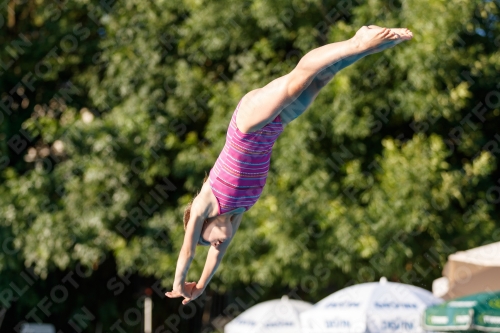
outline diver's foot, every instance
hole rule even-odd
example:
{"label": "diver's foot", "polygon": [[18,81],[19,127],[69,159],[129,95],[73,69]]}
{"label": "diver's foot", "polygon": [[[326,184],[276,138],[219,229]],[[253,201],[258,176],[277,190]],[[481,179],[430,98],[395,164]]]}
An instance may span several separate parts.
{"label": "diver's foot", "polygon": [[412,32],[408,29],[404,28],[385,28],[373,25],[368,26],[364,26],[359,29],[351,40],[355,48],[359,50],[360,53],[376,53],[396,45],[404,41],[412,38],[413,36]]}
{"label": "diver's foot", "polygon": [[390,30],[396,34],[398,38],[392,39],[388,41],[384,42],[379,46],[373,49],[370,53],[374,53],[379,52],[392,47],[404,41],[409,40],[413,38],[413,34],[409,29],[405,28],[390,28]]}

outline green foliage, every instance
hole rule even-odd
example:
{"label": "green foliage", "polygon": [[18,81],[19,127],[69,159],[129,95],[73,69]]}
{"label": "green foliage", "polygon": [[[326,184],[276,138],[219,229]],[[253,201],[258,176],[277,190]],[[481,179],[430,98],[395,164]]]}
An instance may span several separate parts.
{"label": "green foliage", "polygon": [[[497,82],[500,64],[498,48],[499,8],[498,1],[363,1],[359,2],[260,0],[246,1],[129,1],[98,7],[85,0],[68,3],[57,19],[45,1],[29,1],[31,8],[16,9],[16,18],[27,16],[0,33],[2,45],[19,39],[21,31],[33,43],[0,78],[4,97],[48,52],[70,33],[78,37],[78,48],[50,59],[51,72],[37,80],[34,91],[14,95],[13,113],[1,122],[1,158],[7,156],[10,163],[2,165],[0,192],[0,239],[11,239],[18,252],[13,256],[0,252],[0,272],[15,272],[30,265],[44,278],[54,270],[72,268],[77,262],[92,268],[104,254],[114,255],[120,272],[128,270],[162,279],[166,287],[172,284],[177,256],[183,239],[182,211],[185,204],[195,195],[222,148],[230,116],[243,94],[291,71],[304,53],[326,43],[350,38],[362,24],[410,27],[415,39],[383,53],[367,57],[339,73],[302,117],[290,124],[275,145],[269,181],[258,204],[247,213],[211,287],[222,292],[244,283],[257,282],[274,290],[299,285],[311,300],[318,300],[324,288],[374,280],[384,275],[392,279],[428,287],[452,251],[500,240],[497,200],[498,156],[497,123],[500,113]],[[23,128],[33,137],[19,155],[7,142]],[[200,249],[188,278],[196,281],[203,269],[205,249]],[[3,63],[13,56],[5,48],[0,53]],[[59,89],[73,85],[66,96]]]}

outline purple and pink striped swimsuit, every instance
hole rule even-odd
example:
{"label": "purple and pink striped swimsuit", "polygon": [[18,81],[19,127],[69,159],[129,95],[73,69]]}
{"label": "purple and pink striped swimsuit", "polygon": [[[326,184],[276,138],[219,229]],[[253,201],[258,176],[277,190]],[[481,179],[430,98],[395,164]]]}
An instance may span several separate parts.
{"label": "purple and pink striped swimsuit", "polygon": [[260,130],[249,133],[243,133],[237,128],[236,117],[241,101],[240,100],[229,125],[225,145],[209,175],[209,181],[210,185],[219,205],[219,215],[244,206],[245,212],[256,203],[262,193],[268,174],[272,149],[277,138],[283,131],[283,125],[279,115],[270,123],[266,125]]}

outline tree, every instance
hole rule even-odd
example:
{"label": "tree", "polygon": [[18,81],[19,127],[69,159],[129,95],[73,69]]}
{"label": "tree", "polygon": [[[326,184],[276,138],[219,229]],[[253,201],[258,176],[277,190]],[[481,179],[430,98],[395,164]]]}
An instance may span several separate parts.
{"label": "tree", "polygon": [[[32,99],[49,102],[50,90],[70,81],[74,89],[56,117],[31,103],[20,116],[6,118],[2,154],[12,161],[3,165],[0,206],[2,239],[11,239],[18,256],[0,255],[0,270],[17,273],[25,264],[44,277],[79,264],[94,267],[103,256],[114,256],[119,272],[131,271],[161,279],[166,287],[171,284],[183,233],[181,218],[183,207],[195,194],[224,144],[228,121],[242,95],[290,71],[304,53],[325,43],[350,38],[361,25],[371,23],[388,26],[406,26],[414,31],[415,40],[362,60],[339,73],[303,116],[288,126],[274,148],[270,178],[260,201],[247,214],[211,288],[222,293],[253,282],[265,286],[269,298],[286,288],[299,287],[301,296],[315,302],[328,290],[359,282],[372,281],[385,274],[388,278],[429,288],[450,253],[500,239],[496,205],[499,195],[496,185],[498,144],[496,129],[500,99],[498,80],[498,1],[398,2],[274,1],[162,1],[146,2],[134,0],[96,8],[84,1],[76,2],[60,19],[42,27],[37,14],[24,30],[37,28],[40,43],[47,41],[43,31],[74,32],[78,22],[88,22],[89,36],[73,52],[61,57],[64,62],[35,89]],[[18,60],[21,71],[1,78],[7,92],[40,57],[31,52]],[[7,142],[22,127],[34,138],[17,156]],[[200,248],[188,278],[197,280],[204,264],[204,250]],[[42,150],[49,147],[58,160],[49,168],[43,164]],[[1,35],[12,43],[16,35]]]}

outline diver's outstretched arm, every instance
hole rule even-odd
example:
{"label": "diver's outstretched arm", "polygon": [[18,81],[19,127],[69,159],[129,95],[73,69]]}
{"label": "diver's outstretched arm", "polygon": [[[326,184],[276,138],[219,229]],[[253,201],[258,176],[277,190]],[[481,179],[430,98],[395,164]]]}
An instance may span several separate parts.
{"label": "diver's outstretched arm", "polygon": [[190,291],[186,289],[192,287],[192,284],[185,282],[188,271],[195,254],[196,246],[202,230],[204,221],[206,220],[207,216],[206,208],[195,199],[192,205],[190,218],[186,228],[183,244],[180,251],[177,263],[174,282],[172,291],[166,293],[166,296],[173,298],[181,297],[188,298],[190,297]]}

